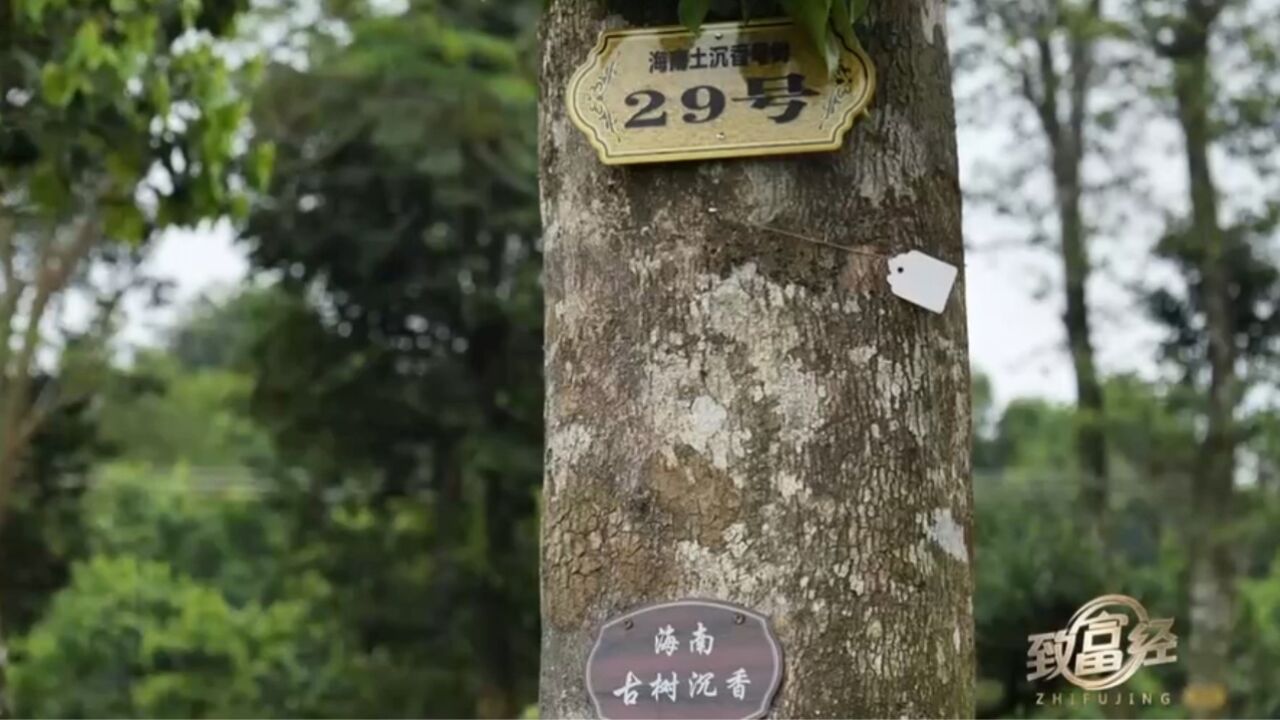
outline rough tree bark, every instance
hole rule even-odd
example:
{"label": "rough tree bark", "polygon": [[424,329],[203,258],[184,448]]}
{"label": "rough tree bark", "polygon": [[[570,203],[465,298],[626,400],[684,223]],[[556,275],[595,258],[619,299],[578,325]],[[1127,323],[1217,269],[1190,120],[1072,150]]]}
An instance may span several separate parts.
{"label": "rough tree bark", "polygon": [[[1191,632],[1188,657],[1188,696],[1199,699],[1226,700],[1236,574],[1228,535],[1234,486],[1236,441],[1235,413],[1240,393],[1236,369],[1237,353],[1232,317],[1231,273],[1226,255],[1226,238],[1220,222],[1217,190],[1209,154],[1214,138],[1210,116],[1212,86],[1209,38],[1223,2],[1205,4],[1196,0],[1187,3],[1187,14],[1173,46],[1165,49],[1173,61],[1178,120],[1184,134],[1192,215],[1191,232],[1204,251],[1200,255],[1201,296],[1208,350],[1209,386],[1206,401],[1206,428],[1192,489],[1196,520],[1189,535],[1191,562],[1190,597]],[[1203,716],[1217,716],[1226,710],[1225,703],[1192,702],[1193,710]]]}
{"label": "rough tree bark", "polygon": [[634,0],[550,3],[542,27],[541,157],[547,300],[547,452],[543,537],[541,709],[544,717],[583,717],[593,714],[584,684],[585,662],[598,626],[612,615],[650,601],[702,596],[738,602],[770,615],[784,648],[787,672],[773,716],[833,717],[968,716],[974,711],[969,378],[963,285],[957,286],[945,315],[934,316],[889,294],[884,260],[798,243],[724,221],[735,218],[894,253],[916,248],[960,266],[963,262],[954,116],[943,1],[873,3],[867,45],[879,72],[879,96],[840,152],[828,155],[623,168],[604,167],[565,113],[564,87],[603,29],[673,23],[675,4]]}

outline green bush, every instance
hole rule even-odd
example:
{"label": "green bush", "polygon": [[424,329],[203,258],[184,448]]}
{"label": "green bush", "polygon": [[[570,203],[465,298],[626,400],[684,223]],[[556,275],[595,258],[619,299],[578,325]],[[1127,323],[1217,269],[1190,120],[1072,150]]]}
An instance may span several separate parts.
{"label": "green bush", "polygon": [[218,590],[179,575],[163,563],[126,556],[98,556],[74,568],[71,585],[57,596],[45,618],[17,645],[11,678],[17,710],[25,716],[203,717],[320,716],[343,695],[344,666],[347,662],[333,628],[325,627],[305,601],[297,600],[232,607]]}

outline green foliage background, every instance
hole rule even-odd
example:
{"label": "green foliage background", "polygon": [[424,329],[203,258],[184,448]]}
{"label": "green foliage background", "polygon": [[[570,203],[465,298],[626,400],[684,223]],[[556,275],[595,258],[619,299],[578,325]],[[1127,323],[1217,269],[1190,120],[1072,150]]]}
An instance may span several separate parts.
{"label": "green foliage background", "polygon": [[[831,66],[839,52],[838,36],[855,43],[858,37],[854,34],[854,27],[866,14],[871,0],[779,0],[779,8],[804,29],[811,42],[824,50],[823,55]],[[716,3],[712,0],[678,0],[678,15],[681,23],[693,31],[698,31]],[[744,2],[736,11],[746,7]]]}

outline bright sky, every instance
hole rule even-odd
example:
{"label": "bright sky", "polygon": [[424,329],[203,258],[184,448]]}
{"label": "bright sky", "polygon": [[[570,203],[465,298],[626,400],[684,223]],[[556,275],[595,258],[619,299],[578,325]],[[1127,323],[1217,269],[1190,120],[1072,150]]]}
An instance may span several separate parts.
{"label": "bright sky", "polygon": [[216,294],[229,290],[245,278],[249,268],[243,246],[235,244],[229,223],[224,222],[191,230],[169,231],[157,244],[144,264],[144,273],[175,283],[171,303],[158,309],[145,307],[141,298],[132,298],[128,306],[129,325],[126,331],[126,342],[140,344],[154,342],[158,332],[170,325],[177,310],[203,294]]}

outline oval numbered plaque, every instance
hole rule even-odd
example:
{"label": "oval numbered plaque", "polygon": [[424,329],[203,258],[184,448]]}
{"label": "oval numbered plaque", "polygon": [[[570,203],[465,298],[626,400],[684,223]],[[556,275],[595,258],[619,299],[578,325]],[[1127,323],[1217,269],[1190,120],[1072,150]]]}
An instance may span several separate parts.
{"label": "oval numbered plaque", "polygon": [[772,633],[766,617],[745,608],[718,601],[686,600],[649,606],[612,619],[602,627],[587,664],[587,687],[599,717],[608,719],[681,718],[692,720],[742,720],[765,716],[781,683],[783,670],[781,647]]}
{"label": "oval numbered plaque", "polygon": [[865,52],[842,41],[832,72],[798,26],[787,19],[742,23],[707,24],[697,36],[681,26],[605,32],[590,56],[569,81],[568,100],[570,115],[608,165],[823,151],[838,149],[857,116],[865,111],[875,90],[875,71]]}

